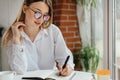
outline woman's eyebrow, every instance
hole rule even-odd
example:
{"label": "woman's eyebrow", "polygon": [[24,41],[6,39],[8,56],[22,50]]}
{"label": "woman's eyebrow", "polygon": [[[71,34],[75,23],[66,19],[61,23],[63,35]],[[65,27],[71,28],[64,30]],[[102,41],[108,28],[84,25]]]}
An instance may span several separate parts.
{"label": "woman's eyebrow", "polygon": [[[43,11],[37,8],[34,9],[36,9],[41,12]],[[45,12],[45,14],[48,14],[50,12]]]}
{"label": "woman's eyebrow", "polygon": [[41,10],[37,8],[33,8],[41,12],[43,10]]}

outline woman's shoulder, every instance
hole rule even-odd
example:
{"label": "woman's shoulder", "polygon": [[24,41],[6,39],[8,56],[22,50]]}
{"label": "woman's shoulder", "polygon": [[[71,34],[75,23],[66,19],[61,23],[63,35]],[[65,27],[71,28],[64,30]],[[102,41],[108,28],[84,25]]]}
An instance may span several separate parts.
{"label": "woman's shoulder", "polygon": [[49,27],[53,32],[60,32],[60,30],[58,26],[54,24],[50,24],[52,25]]}
{"label": "woman's shoulder", "polygon": [[53,24],[51,24],[50,28],[55,29],[59,29],[59,27],[57,25]]}

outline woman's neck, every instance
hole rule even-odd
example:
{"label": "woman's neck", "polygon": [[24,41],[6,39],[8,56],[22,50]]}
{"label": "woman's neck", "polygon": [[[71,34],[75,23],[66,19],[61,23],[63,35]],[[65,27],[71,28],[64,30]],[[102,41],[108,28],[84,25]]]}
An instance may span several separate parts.
{"label": "woman's neck", "polygon": [[24,30],[25,32],[33,43],[35,39],[40,30],[40,28],[37,29],[33,28],[35,29],[25,28]]}

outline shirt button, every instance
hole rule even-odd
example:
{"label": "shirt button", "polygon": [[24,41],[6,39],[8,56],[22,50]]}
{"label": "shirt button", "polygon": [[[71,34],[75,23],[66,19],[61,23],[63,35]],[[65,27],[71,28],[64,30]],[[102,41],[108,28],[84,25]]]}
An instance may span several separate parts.
{"label": "shirt button", "polygon": [[23,52],[23,48],[22,49],[21,47],[20,52]]}

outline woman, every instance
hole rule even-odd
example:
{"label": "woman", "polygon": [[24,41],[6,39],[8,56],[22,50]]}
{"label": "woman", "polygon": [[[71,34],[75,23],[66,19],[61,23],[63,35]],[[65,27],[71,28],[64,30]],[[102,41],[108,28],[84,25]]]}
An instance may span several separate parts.
{"label": "woman", "polygon": [[[8,55],[9,63],[11,70],[13,70],[20,74],[22,74],[27,71],[39,70],[48,69],[54,69],[57,67],[63,77],[64,76],[70,75],[71,72],[74,68],[73,60],[71,52],[70,52],[65,43],[62,35],[60,31],[57,26],[53,25],[52,22],[53,15],[52,2],[51,0],[25,0],[24,4],[21,11],[21,15],[17,17],[17,18],[15,21],[5,33],[3,36],[2,41],[3,46],[6,46]],[[64,65],[65,60],[68,55],[70,55],[70,58],[67,65],[64,69],[62,69],[63,63]]]}

